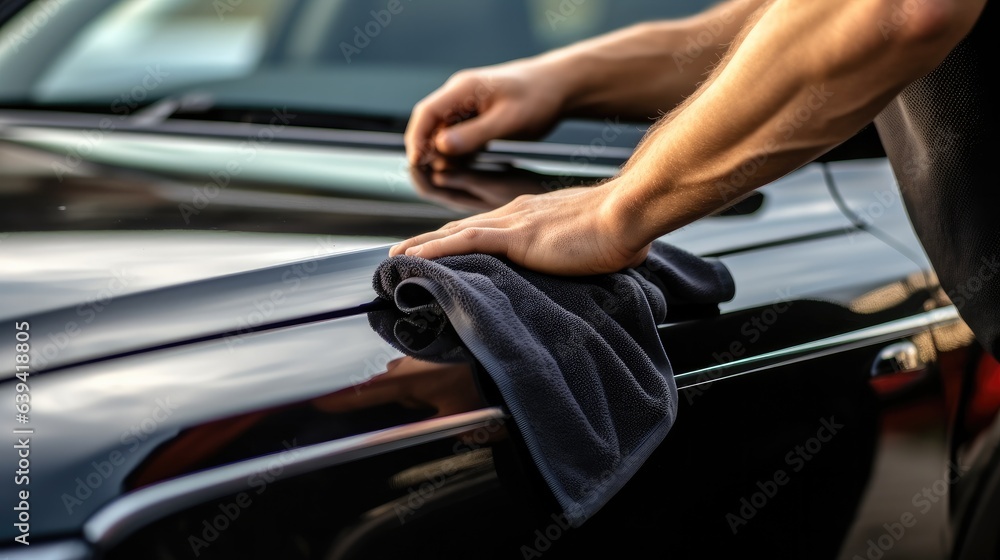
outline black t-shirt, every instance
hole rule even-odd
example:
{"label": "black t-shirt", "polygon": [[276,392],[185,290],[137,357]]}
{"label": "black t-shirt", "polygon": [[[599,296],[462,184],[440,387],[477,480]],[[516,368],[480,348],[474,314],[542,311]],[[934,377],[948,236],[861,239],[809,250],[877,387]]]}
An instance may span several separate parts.
{"label": "black t-shirt", "polygon": [[939,278],[941,285],[984,347],[1000,359],[1000,154],[997,125],[997,92],[991,89],[989,77],[996,72],[997,16],[997,6],[987,4],[974,29],[934,71],[908,87],[874,120],[897,179],[910,220]]}

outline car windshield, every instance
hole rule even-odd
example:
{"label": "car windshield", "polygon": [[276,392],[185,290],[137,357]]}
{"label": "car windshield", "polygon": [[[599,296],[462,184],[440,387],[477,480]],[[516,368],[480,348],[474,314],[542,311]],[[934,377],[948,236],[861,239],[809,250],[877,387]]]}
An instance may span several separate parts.
{"label": "car windshield", "polygon": [[31,3],[0,29],[0,105],[11,107],[66,107],[124,114],[166,97],[197,93],[208,95],[214,106],[248,108],[282,107],[350,114],[406,116],[413,104],[457,70],[528,56],[636,22],[693,14],[713,2],[701,0],[350,0],[39,0]]}

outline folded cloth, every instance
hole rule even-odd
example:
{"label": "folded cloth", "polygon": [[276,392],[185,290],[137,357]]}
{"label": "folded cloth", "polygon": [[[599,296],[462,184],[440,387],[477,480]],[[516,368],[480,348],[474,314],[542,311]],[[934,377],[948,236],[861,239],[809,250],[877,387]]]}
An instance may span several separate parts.
{"label": "folded cloth", "polygon": [[392,345],[407,354],[429,360],[448,361],[463,359],[463,343],[492,378],[537,468],[569,522],[575,528],[595,513],[627,482],[667,434],[677,415],[677,387],[656,326],[666,319],[668,304],[714,305],[732,298],[736,287],[726,267],[717,260],[703,259],[657,240],[643,265],[614,274],[583,277],[559,277],[533,272],[504,259],[481,254],[446,257],[432,261],[408,256],[391,257],[379,265],[372,282],[379,297],[394,303],[397,309],[370,312],[371,326]]}

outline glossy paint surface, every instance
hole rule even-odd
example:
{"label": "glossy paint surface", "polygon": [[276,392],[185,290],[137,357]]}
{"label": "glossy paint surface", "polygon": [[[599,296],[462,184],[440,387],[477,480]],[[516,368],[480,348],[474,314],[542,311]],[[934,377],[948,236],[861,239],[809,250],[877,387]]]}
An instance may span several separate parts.
{"label": "glossy paint surface", "polygon": [[[286,185],[272,166],[270,178],[238,177],[186,225],[177,208],[205,186],[199,178],[108,165],[55,181],[45,151],[0,146],[0,161],[15,162],[0,172],[1,257],[10,265],[0,271],[0,335],[13,339],[13,320],[31,322],[38,368],[33,378],[33,533],[39,539],[80,536],[87,519],[122,494],[217,467],[378,430],[499,405],[474,364],[444,367],[402,356],[372,331],[365,315],[376,303],[370,280],[393,239],[443,222],[467,209],[540,188],[570,164],[529,154],[516,157],[521,166],[480,169],[454,180],[447,192],[407,175],[392,183],[408,212],[377,190],[359,199],[364,180],[379,181],[385,169],[359,157],[348,170],[333,163],[351,154],[333,145],[312,149],[331,153],[324,177],[344,174],[321,189],[291,175]],[[582,530],[551,549],[553,558],[607,547],[607,535],[633,534],[617,550],[649,554],[662,527],[678,527],[691,537],[676,553],[763,551],[773,539],[786,539],[822,558],[864,556],[867,539],[880,537],[881,526],[914,507],[911,497],[938,479],[947,463],[951,389],[961,393],[960,367],[970,342],[954,324],[913,336],[928,367],[872,380],[869,371],[884,343],[853,347],[715,383],[711,375],[682,390],[681,420],[662,449],[627,488]],[[737,295],[717,316],[682,318],[660,328],[677,375],[910,317],[942,304],[922,262],[898,247],[912,244],[899,220],[879,222],[897,235],[897,245],[854,226],[831,195],[821,166],[815,164],[764,189],[762,203],[746,213],[707,218],[665,238],[698,254],[719,255],[736,279]],[[462,534],[463,521],[421,510],[421,531],[457,533],[454,549],[487,557],[534,543],[534,531],[548,514],[544,501],[533,503],[531,475],[503,476],[499,487],[455,496],[495,496],[482,503],[457,497],[454,508],[473,518],[491,508],[512,513]],[[371,469],[326,471],[331,499],[342,492],[344,507],[301,507],[295,515],[347,520],[364,517],[362,489],[386,484],[379,473],[401,473],[449,452],[392,453]],[[950,510],[933,506],[888,558],[941,558],[947,547],[934,537],[950,529]],[[959,449],[964,462],[988,461],[977,446],[996,419],[996,402],[982,396],[965,411],[968,433]],[[393,543],[416,550],[425,545],[388,526],[377,544],[346,544],[327,530],[328,545],[346,557],[364,557]],[[739,507],[780,470],[791,476],[790,486],[758,515],[743,519]],[[832,418],[848,427],[811,461],[794,453]],[[850,180],[884,185],[884,168],[855,168]],[[488,461],[469,450],[457,455],[502,472],[500,442]],[[156,525],[154,536],[187,551],[184,538]],[[144,245],[176,266],[204,265],[171,273],[158,258],[140,258]],[[135,282],[114,292],[116,269],[134,269]],[[72,246],[77,258],[54,259],[45,246]],[[0,345],[0,370],[11,377],[12,350]],[[988,364],[979,366],[978,384],[992,388],[994,373]],[[396,166],[403,156],[373,150],[371,157]],[[496,550],[477,549],[474,537],[486,535],[498,542]],[[0,402],[13,401],[13,382],[0,384]],[[648,502],[675,504],[649,517]],[[730,512],[748,523],[732,533]],[[492,191],[475,190],[476,181],[488,181]],[[795,547],[775,555],[796,558]],[[247,530],[260,521],[247,513]],[[153,137],[143,149],[159,150]],[[7,484],[0,499],[13,500]]]}

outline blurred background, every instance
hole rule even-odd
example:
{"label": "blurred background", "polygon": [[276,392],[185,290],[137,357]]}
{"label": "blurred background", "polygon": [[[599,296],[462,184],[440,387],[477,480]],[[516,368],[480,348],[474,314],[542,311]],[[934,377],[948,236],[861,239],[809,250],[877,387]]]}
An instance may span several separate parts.
{"label": "blurred background", "polygon": [[[639,0],[480,0],[351,0],[52,0],[35,2],[0,30],[0,104],[108,107],[140,82],[152,67],[169,74],[169,82],[139,100],[142,104],[195,89],[212,93],[218,105],[291,104],[298,108],[372,113],[405,117],[414,103],[458,69],[521,58],[640,21],[692,14],[711,3],[705,0],[663,1]],[[44,32],[32,32],[45,19]]]}

